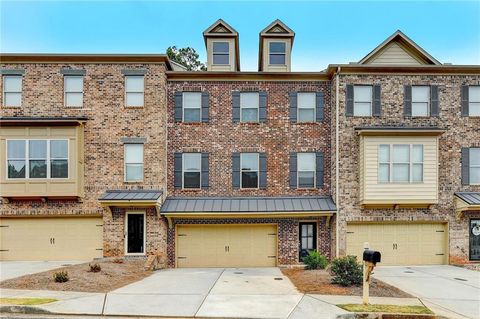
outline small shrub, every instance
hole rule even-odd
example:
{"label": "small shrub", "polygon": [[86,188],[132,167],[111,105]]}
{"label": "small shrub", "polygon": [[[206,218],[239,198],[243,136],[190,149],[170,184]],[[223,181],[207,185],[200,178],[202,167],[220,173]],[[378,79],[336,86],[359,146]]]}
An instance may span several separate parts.
{"label": "small shrub", "polygon": [[96,263],[92,264],[89,264],[89,272],[95,272],[93,273],[99,272],[101,271],[101,267],[100,264]]}
{"label": "small shrub", "polygon": [[53,276],[54,281],[58,283],[63,283],[69,281],[68,271],[60,271],[59,272],[55,272]]}
{"label": "small shrub", "polygon": [[347,257],[336,258],[331,264],[331,271],[333,276],[332,283],[347,287],[348,286],[357,285],[357,286],[362,284],[363,277],[363,273],[362,266],[357,260],[355,256],[345,256]]}
{"label": "small shrub", "polygon": [[310,270],[317,269],[324,269],[328,266],[328,262],[327,258],[316,251],[309,251],[307,256],[302,259],[306,266],[306,269]]}

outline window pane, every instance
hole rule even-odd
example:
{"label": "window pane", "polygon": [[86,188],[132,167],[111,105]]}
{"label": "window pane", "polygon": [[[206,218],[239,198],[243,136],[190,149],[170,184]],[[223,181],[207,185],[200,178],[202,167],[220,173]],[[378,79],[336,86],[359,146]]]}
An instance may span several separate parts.
{"label": "window pane", "polygon": [[315,110],[313,109],[298,109],[298,115],[297,122],[315,122]]}
{"label": "window pane", "polygon": [[313,250],[313,239],[314,238],[311,237],[307,238],[307,249],[311,250],[312,248]]}
{"label": "window pane", "polygon": [[315,171],[315,153],[297,153],[297,167],[298,171]]}
{"label": "window pane", "polygon": [[127,164],[126,167],[126,180],[129,181],[139,181],[143,180],[143,164]]}
{"label": "window pane", "polygon": [[65,140],[51,140],[50,143],[50,157],[53,158],[68,158],[68,142]]}
{"label": "window pane", "polygon": [[143,92],[144,90],[144,76],[126,76],[125,78],[126,88],[126,92]]}
{"label": "window pane", "polygon": [[258,158],[259,158],[257,153],[242,153],[241,156],[241,169],[244,170],[250,170],[257,171],[258,169]]}
{"label": "window pane", "polygon": [[184,154],[183,155],[184,163],[183,163],[185,171],[192,170],[200,171],[201,169],[201,153],[186,153]]}
{"label": "window pane", "polygon": [[258,122],[258,109],[254,108],[243,108],[241,111],[241,122]]}
{"label": "window pane", "polygon": [[355,102],[371,102],[372,100],[372,87],[370,86],[354,86],[354,98]]}
{"label": "window pane", "polygon": [[200,172],[185,172],[184,175],[184,182],[183,180],[184,186],[182,187],[187,188],[200,188]]}
{"label": "window pane", "polygon": [[46,178],[47,176],[47,169],[46,160],[30,160],[29,163],[30,170],[29,177],[32,178]]}
{"label": "window pane", "polygon": [[274,65],[285,65],[285,55],[283,54],[270,54],[269,57],[269,64]]}
{"label": "window pane", "polygon": [[412,169],[412,181],[415,182],[422,182],[423,180],[423,164],[413,164]]}
{"label": "window pane", "polygon": [[470,165],[475,165],[473,166],[480,165],[480,148],[470,148]]}
{"label": "window pane", "polygon": [[183,107],[186,108],[200,108],[201,106],[201,93],[199,92],[187,92],[183,93]]}
{"label": "window pane", "polygon": [[68,161],[66,160],[52,160],[51,163],[51,173],[50,171],[51,178],[67,178],[68,176]]}
{"label": "window pane", "polygon": [[259,93],[257,92],[253,92],[251,93],[241,93],[240,96],[240,104],[241,108],[258,108],[259,106]]}
{"label": "window pane", "polygon": [[83,76],[65,76],[65,92],[82,92],[83,90]]}
{"label": "window pane", "polygon": [[213,52],[216,53],[228,53],[229,51],[229,42],[213,42]]}
{"label": "window pane", "polygon": [[298,187],[301,188],[313,188],[314,186],[314,171],[298,171]]}
{"label": "window pane", "polygon": [[200,109],[195,109],[186,108],[184,111],[183,115],[184,117],[183,121],[186,122],[199,122],[201,121],[200,114]]}
{"label": "window pane", "polygon": [[127,93],[126,98],[126,106],[143,106],[144,104],[144,94],[142,93]]}
{"label": "window pane", "polygon": [[428,103],[430,99],[430,87],[426,86],[413,86],[412,89],[412,102],[424,102]]}
{"label": "window pane", "polygon": [[474,103],[470,103],[469,106],[469,116],[480,116],[480,102],[476,102]]}
{"label": "window pane", "polygon": [[470,184],[480,184],[480,167],[471,167],[470,170]]}
{"label": "window pane", "polygon": [[409,154],[410,150],[410,146],[408,145],[393,145],[393,162],[396,163],[409,163],[410,161],[410,156]]}
{"label": "window pane", "polygon": [[228,65],[229,63],[229,55],[227,54],[214,54],[213,57],[213,64],[224,65]]}
{"label": "window pane", "polygon": [[4,79],[4,92],[21,92],[22,90],[22,77],[20,76],[5,76]]}
{"label": "window pane", "polygon": [[14,160],[9,160],[8,163],[8,178],[26,178],[25,173],[26,171],[25,162],[24,160],[20,161]]}
{"label": "window pane", "polygon": [[313,225],[307,225],[307,235],[309,236],[313,236]]}
{"label": "window pane", "polygon": [[413,149],[412,160],[415,163],[422,163],[423,161],[423,145],[413,145],[412,148]]}
{"label": "window pane", "polygon": [[354,105],[354,116],[371,116],[371,103],[367,102],[355,102]]}
{"label": "window pane", "polygon": [[425,102],[412,102],[412,116],[429,116],[429,103]]}
{"label": "window pane", "polygon": [[143,144],[125,144],[125,162],[128,163],[143,163]]}
{"label": "window pane", "polygon": [[302,243],[302,249],[308,249],[307,240],[307,238],[306,237],[302,237],[301,241]]}
{"label": "window pane", "polygon": [[271,54],[272,53],[285,53],[286,47],[286,46],[285,42],[270,42],[269,45]]}
{"label": "window pane", "polygon": [[389,182],[390,178],[390,165],[388,164],[381,164],[379,165],[378,180],[381,182]]}
{"label": "window pane", "polygon": [[83,93],[66,93],[65,96],[65,105],[69,107],[81,107],[83,104]]}
{"label": "window pane", "polygon": [[393,169],[392,176],[393,182],[408,182],[409,180],[409,164],[393,164]]}
{"label": "window pane", "polygon": [[5,98],[4,105],[7,106],[17,107],[21,106],[21,100],[22,96],[21,93],[5,93]]}
{"label": "window pane", "polygon": [[242,188],[258,188],[258,173],[256,172],[242,172]]}
{"label": "window pane", "polygon": [[38,158],[42,159],[47,157],[47,141],[45,140],[30,140],[29,143],[29,158]]}
{"label": "window pane", "polygon": [[311,109],[315,108],[316,100],[316,94],[314,93],[298,93],[297,96],[297,102],[298,108],[311,108]]}
{"label": "window pane", "polygon": [[17,159],[22,158],[22,159],[26,157],[25,150],[25,145],[26,141],[24,140],[10,140],[8,141],[7,142],[7,154],[8,158],[13,158]]}
{"label": "window pane", "polygon": [[379,155],[378,153],[379,162],[383,163],[387,163],[390,162],[390,146],[388,145],[379,145]]}
{"label": "window pane", "polygon": [[480,102],[480,86],[470,86],[469,89],[469,102]]}

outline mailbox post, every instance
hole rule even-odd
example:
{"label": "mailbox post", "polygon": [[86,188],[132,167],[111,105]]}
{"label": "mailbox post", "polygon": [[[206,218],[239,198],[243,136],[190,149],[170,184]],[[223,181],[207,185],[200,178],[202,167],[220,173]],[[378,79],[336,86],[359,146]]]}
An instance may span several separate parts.
{"label": "mailbox post", "polygon": [[371,278],[370,276],[373,270],[376,265],[376,263],[381,261],[381,256],[380,252],[368,249],[365,249],[363,253],[363,304],[367,305],[369,302],[369,286]]}

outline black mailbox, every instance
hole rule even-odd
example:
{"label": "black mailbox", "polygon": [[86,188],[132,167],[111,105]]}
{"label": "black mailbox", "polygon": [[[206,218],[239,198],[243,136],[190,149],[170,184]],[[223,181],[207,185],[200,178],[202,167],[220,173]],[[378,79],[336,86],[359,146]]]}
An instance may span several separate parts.
{"label": "black mailbox", "polygon": [[377,262],[381,262],[381,253],[377,251],[371,250],[365,250],[363,253],[363,261],[370,262],[374,264],[374,266]]}

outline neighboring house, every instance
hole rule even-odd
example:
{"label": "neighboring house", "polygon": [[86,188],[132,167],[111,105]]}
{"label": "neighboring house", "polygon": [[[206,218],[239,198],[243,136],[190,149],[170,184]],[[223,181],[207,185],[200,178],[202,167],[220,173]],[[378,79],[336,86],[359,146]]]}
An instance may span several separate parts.
{"label": "neighboring house", "polygon": [[172,62],[164,55],[81,55],[1,54],[0,183],[0,218],[0,260],[62,260],[112,256],[164,254],[170,267],[218,267],[298,265],[308,250],[317,250],[330,258],[347,254],[360,255],[365,241],[382,252],[382,265],[464,263],[480,259],[480,66],[443,65],[398,30],[358,63],[331,65],[323,72],[291,72],[291,54],[295,33],[278,19],[259,33],[259,72],[240,72],[239,34],[223,20],[218,20],[203,33],[207,50],[207,72],[191,72]]}

